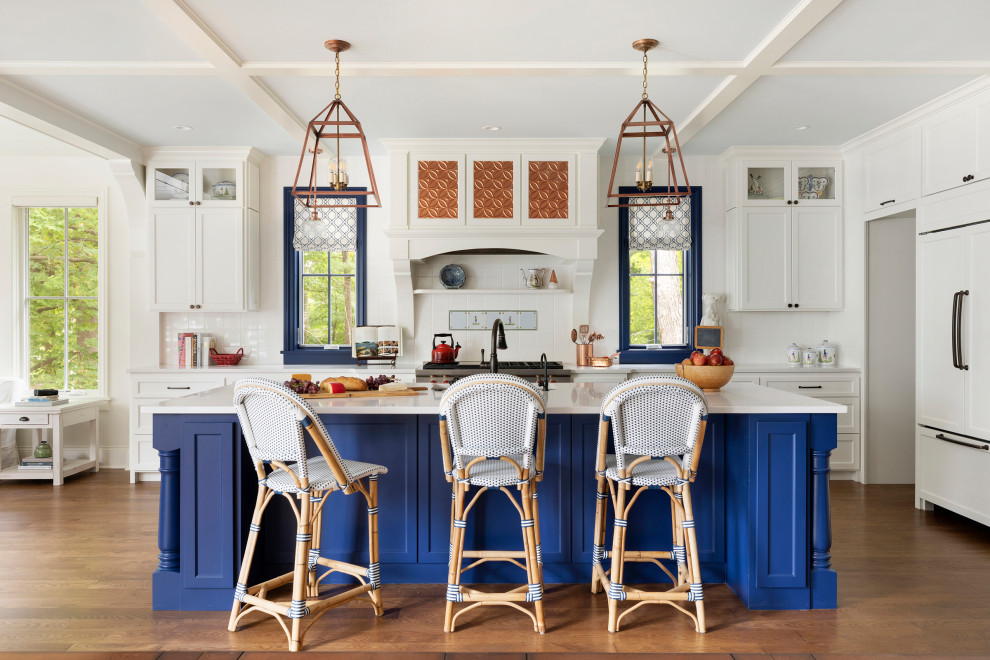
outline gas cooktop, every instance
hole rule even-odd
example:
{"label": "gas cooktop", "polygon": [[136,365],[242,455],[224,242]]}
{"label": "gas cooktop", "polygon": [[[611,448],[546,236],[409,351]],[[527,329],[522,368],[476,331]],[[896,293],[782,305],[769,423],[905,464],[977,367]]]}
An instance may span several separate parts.
{"label": "gas cooktop", "polygon": [[[439,363],[429,362],[423,365],[422,370],[450,371],[461,370],[470,370],[489,369],[489,363],[471,362]],[[505,361],[499,360],[499,370],[506,372],[517,369],[532,369],[537,370],[542,369],[541,361]],[[547,367],[551,370],[559,370],[563,369],[562,363],[558,361],[547,361]]]}

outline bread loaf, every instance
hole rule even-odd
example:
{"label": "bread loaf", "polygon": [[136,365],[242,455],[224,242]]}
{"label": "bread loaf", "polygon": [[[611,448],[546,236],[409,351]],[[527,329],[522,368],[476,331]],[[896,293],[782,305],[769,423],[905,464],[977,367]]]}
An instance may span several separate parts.
{"label": "bread loaf", "polygon": [[334,382],[343,384],[346,390],[351,391],[363,391],[368,389],[368,385],[365,381],[358,378],[344,376],[324,379],[321,383],[321,391],[330,392],[330,388],[329,384]]}

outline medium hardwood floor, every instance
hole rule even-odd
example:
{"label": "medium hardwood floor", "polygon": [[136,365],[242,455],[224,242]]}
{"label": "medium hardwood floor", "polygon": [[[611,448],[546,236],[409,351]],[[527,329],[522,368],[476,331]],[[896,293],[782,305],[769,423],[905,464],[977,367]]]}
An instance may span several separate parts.
{"label": "medium hardwood floor", "polygon": [[[708,634],[695,634],[688,618],[668,607],[644,607],[629,616],[618,634],[606,632],[607,606],[604,595],[591,596],[586,585],[548,585],[545,602],[548,631],[544,637],[531,632],[527,617],[508,608],[483,608],[462,616],[457,633],[443,634],[444,585],[384,585],[386,616],[376,621],[369,606],[356,603],[330,611],[307,633],[305,650],[390,654],[416,650],[438,658],[444,654],[513,653],[539,657],[559,653],[741,653],[990,655],[990,529],[945,511],[923,512],[913,509],[913,486],[864,486],[850,482],[832,482],[833,562],[839,577],[839,609],[832,611],[747,611],[724,584],[705,586]],[[152,612],[150,576],[157,563],[157,483],[129,484],[125,472],[104,470],[71,478],[61,489],[40,483],[2,482],[0,499],[0,652],[119,651],[198,651],[286,651],[285,637],[272,618],[259,615],[237,633],[226,632],[227,612]],[[245,653],[244,659],[265,655]]]}

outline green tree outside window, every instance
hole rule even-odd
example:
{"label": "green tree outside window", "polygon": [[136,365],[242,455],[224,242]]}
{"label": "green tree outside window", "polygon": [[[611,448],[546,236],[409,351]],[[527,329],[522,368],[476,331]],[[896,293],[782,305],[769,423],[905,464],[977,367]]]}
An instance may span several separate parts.
{"label": "green tree outside window", "polygon": [[98,390],[99,345],[99,251],[98,212],[96,208],[45,208],[35,207],[25,211],[28,247],[26,313],[28,320],[28,360],[30,387],[81,390]]}

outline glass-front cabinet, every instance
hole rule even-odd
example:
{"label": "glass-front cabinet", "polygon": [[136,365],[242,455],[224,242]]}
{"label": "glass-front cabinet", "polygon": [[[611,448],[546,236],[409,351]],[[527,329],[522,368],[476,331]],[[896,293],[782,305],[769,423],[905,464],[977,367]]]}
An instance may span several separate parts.
{"label": "glass-front cabinet", "polygon": [[739,169],[741,196],[740,203],[745,206],[841,206],[841,165],[840,161],[820,160],[761,161],[742,160]]}
{"label": "glass-front cabinet", "polygon": [[152,166],[149,178],[149,193],[150,201],[157,206],[226,206],[241,207],[244,188],[243,181],[243,164],[239,162],[196,162],[192,163],[159,163]]}

